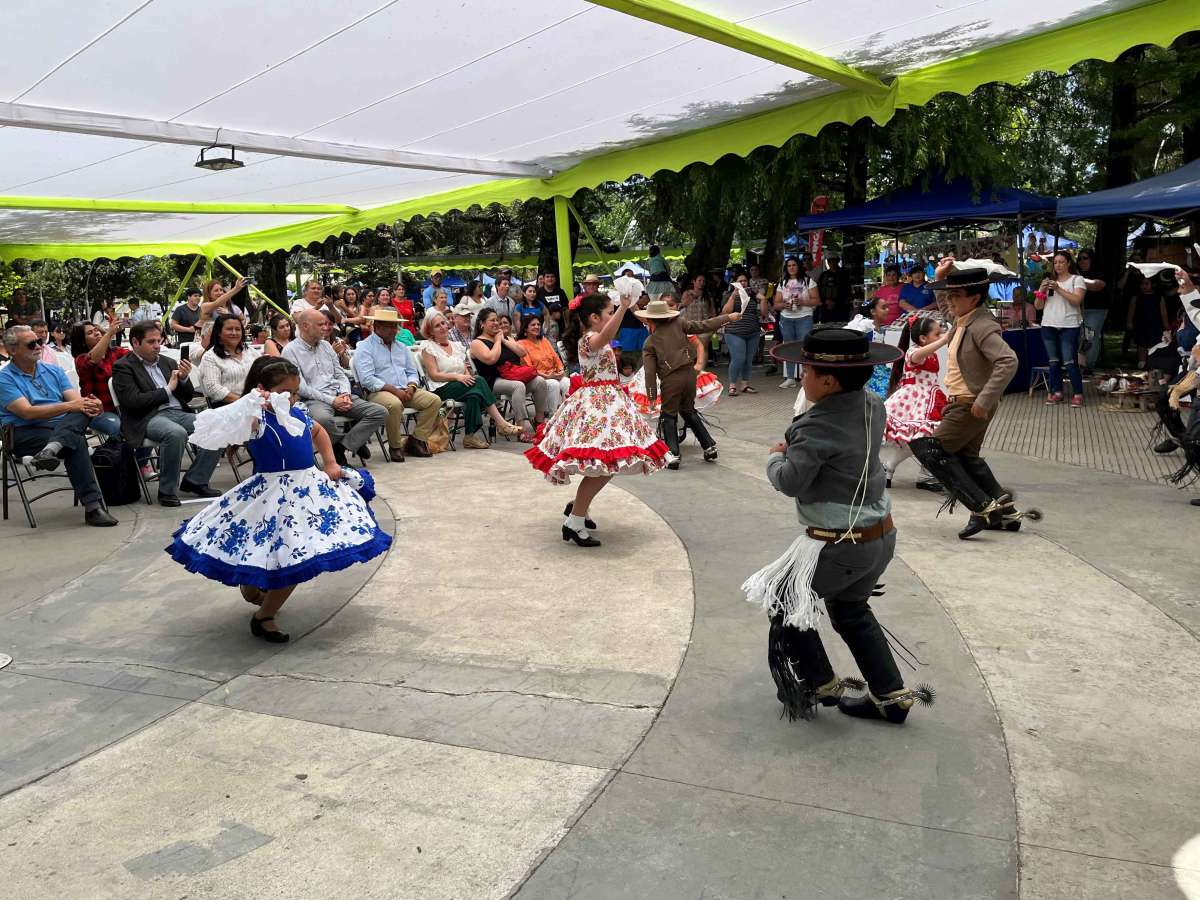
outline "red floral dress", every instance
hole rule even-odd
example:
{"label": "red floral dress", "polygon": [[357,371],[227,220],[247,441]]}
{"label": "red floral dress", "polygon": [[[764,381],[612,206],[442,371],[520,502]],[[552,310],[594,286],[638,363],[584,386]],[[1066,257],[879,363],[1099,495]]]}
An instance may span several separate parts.
{"label": "red floral dress", "polygon": [[571,476],[600,477],[633,473],[650,474],[663,468],[669,460],[668,449],[620,385],[616,360],[611,346],[605,345],[598,353],[591,351],[591,337],[589,333],[580,340],[579,351],[582,380],[578,388],[566,398],[540,433],[538,443],[524,454],[534,466],[555,484],[568,484]]}
{"label": "red floral dress", "polygon": [[905,444],[914,439],[931,436],[942,416],[942,410],[948,400],[938,383],[939,362],[936,353],[930,354],[920,365],[914,365],[911,361],[913,350],[906,357],[903,373],[897,389],[885,402],[888,415],[885,431],[885,440],[895,443]]}

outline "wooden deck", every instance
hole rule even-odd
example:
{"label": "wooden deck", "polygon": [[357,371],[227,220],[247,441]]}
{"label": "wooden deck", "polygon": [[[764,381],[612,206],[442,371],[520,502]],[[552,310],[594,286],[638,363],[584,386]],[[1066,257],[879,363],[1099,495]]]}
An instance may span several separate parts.
{"label": "wooden deck", "polygon": [[[1085,382],[1085,407],[1074,410],[1066,403],[1055,406],[1045,406],[1045,391],[1038,391],[1031,397],[1023,393],[1006,395],[988,432],[986,448],[1119,474],[1159,484],[1183,463],[1182,452],[1159,456],[1150,451],[1151,431],[1158,418],[1153,412],[1111,410],[1109,399]],[[1199,483],[1185,490],[1191,494],[1200,493]]]}

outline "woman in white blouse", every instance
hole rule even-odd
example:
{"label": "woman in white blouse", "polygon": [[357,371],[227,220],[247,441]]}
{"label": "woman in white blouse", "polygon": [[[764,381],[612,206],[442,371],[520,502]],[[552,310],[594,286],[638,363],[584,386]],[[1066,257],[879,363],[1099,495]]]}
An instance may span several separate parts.
{"label": "woman in white blouse", "polygon": [[1041,325],[1041,334],[1049,361],[1049,395],[1046,402],[1049,406],[1063,401],[1063,369],[1064,363],[1073,391],[1071,407],[1078,408],[1083,406],[1083,384],[1078,362],[1079,341],[1083,322],[1083,302],[1087,289],[1084,278],[1078,274],[1071,254],[1065,250],[1059,250],[1053,256],[1053,276],[1043,279],[1040,288],[1035,294],[1035,308],[1044,310]]}
{"label": "woman in white blouse", "polygon": [[446,316],[432,311],[422,322],[421,333],[425,339],[419,346],[422,367],[435,393],[444,400],[455,400],[463,405],[466,436],[462,442],[465,449],[487,449],[489,445],[486,439],[477,434],[482,426],[484,411],[493,420],[500,435],[507,436],[519,434],[521,428],[506,421],[496,407],[494,395],[484,380],[476,376],[470,369],[465,346],[450,339]]}
{"label": "woman in white blouse", "polygon": [[243,321],[238,317],[233,315],[220,315],[213,324],[211,345],[209,351],[204,353],[198,368],[201,385],[204,394],[213,407],[219,407],[239,399],[247,375],[253,361],[260,354],[246,345]]}

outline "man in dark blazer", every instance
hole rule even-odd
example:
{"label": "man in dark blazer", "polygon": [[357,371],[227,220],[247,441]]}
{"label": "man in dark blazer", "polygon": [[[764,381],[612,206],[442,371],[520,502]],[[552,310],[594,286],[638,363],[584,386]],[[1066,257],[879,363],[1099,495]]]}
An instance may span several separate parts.
{"label": "man in dark blazer", "polygon": [[189,436],[193,432],[195,416],[187,407],[196,394],[188,376],[191,370],[190,362],[182,361],[178,364],[160,355],[163,339],[162,327],[158,321],[143,321],[134,325],[130,332],[132,352],[115,363],[112,372],[112,395],[120,410],[122,435],[132,447],[140,447],[146,438],[159,444],[159,477],[158,500],[162,506],[177,507],[181,505],[177,489],[201,497],[214,497],[220,495],[207,484],[220,458],[218,451],[197,450],[194,462],[181,482],[180,471]]}

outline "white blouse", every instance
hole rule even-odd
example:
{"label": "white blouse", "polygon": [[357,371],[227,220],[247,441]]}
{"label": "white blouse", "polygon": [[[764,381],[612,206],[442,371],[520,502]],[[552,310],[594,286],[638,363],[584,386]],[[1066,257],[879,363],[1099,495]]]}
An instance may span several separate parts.
{"label": "white blouse", "polygon": [[[1078,305],[1071,303],[1056,289],[1054,293],[1048,297],[1045,303],[1042,321],[1042,326],[1060,328],[1071,328],[1080,327],[1083,322],[1082,303]],[[1078,275],[1068,275],[1056,282],[1056,288],[1063,288],[1076,292],[1084,291],[1086,287],[1083,277]]]}
{"label": "white blouse", "polygon": [[198,367],[201,388],[205,396],[212,402],[220,402],[231,393],[241,395],[246,377],[253,362],[260,354],[258,350],[247,346],[242,350],[240,358],[228,357],[222,358],[211,348],[205,352]]}
{"label": "white blouse", "polygon": [[[436,361],[438,372],[444,374],[464,374],[468,372],[467,363],[466,348],[461,344],[455,341],[449,341],[449,352],[435,341],[431,340],[421,341],[419,349],[424,352],[428,352]],[[445,383],[430,379],[432,384],[435,389]]]}

